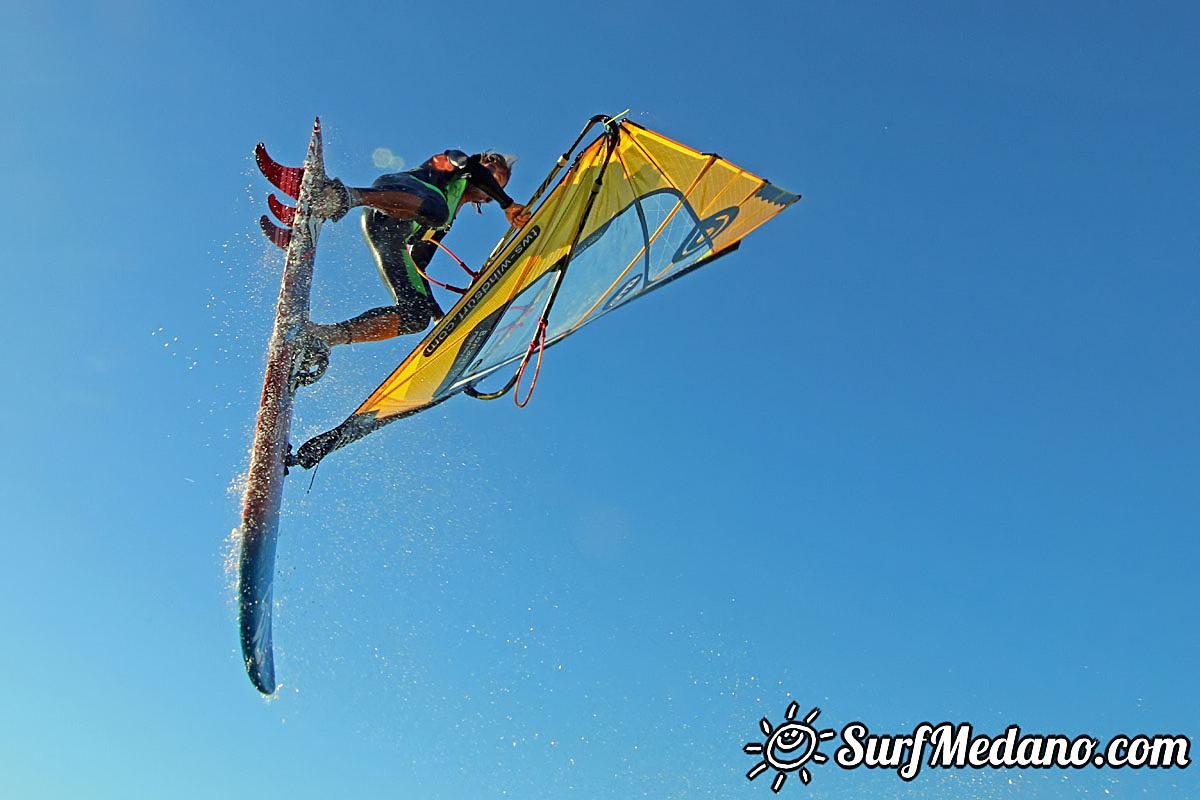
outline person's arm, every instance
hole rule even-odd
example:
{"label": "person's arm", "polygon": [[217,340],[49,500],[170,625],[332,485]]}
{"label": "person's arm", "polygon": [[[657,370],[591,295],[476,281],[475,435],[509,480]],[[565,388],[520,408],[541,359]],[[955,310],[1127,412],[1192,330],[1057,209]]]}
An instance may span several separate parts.
{"label": "person's arm", "polygon": [[468,183],[473,187],[497,202],[503,210],[508,221],[515,227],[522,227],[529,221],[530,215],[525,212],[525,206],[514,202],[499,183],[490,169],[483,164],[479,154],[466,157],[465,166],[460,163],[461,151],[447,151],[442,155],[447,161],[464,170]]}

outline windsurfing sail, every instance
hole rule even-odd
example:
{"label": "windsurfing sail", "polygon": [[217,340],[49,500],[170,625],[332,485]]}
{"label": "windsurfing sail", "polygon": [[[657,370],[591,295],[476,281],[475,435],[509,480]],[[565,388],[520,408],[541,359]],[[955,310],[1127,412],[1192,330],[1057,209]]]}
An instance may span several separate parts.
{"label": "windsurfing sail", "polygon": [[485,393],[476,388],[480,381],[506,369],[513,373],[505,388],[510,388],[536,351],[558,342],[590,322],[734,250],[741,239],[800,198],[715,155],[702,153],[636,124],[600,116],[588,124],[604,123],[604,132],[570,160],[570,149],[535,195],[535,202],[568,163],[569,169],[537,205],[527,225],[505,236],[469,290],[417,347],[342,425],[307,442],[300,450],[300,463],[310,467],[328,453],[394,420],[422,411],[460,392],[489,399],[503,392]]}

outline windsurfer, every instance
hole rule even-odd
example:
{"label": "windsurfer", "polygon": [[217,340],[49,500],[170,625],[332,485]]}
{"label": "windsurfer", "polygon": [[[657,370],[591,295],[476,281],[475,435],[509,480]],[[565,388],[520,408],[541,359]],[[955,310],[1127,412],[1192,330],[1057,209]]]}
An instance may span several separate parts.
{"label": "windsurfer", "polygon": [[443,236],[448,232],[461,206],[471,202],[481,214],[481,204],[496,200],[511,225],[521,227],[528,221],[530,215],[503,190],[512,174],[510,160],[492,151],[471,155],[458,150],[446,150],[412,170],[379,176],[369,188],[348,188],[340,179],[331,179],[315,193],[312,208],[316,214],[336,222],[344,217],[352,207],[364,206],[362,231],[383,280],[393,295],[394,304],[371,309],[351,319],[328,325],[310,323],[305,331],[306,363],[317,375],[324,371],[331,346],[386,339],[419,332],[444,315],[423,273]]}

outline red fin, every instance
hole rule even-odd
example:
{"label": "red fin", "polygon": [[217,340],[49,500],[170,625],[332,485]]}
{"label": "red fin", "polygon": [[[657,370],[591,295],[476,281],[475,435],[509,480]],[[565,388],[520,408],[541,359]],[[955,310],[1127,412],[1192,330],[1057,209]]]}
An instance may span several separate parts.
{"label": "red fin", "polygon": [[272,213],[282,222],[289,227],[293,226],[296,213],[296,208],[283,203],[272,193],[267,198],[269,207]]}
{"label": "red fin", "polygon": [[259,220],[261,228],[270,241],[282,249],[287,250],[290,244],[292,233],[290,229],[280,227],[271,221],[266,215],[262,215]]}
{"label": "red fin", "polygon": [[274,185],[290,197],[297,198],[299,193],[303,174],[303,168],[285,166],[276,162],[268,155],[264,144],[260,142],[255,148],[255,156],[258,167],[265,177]]}

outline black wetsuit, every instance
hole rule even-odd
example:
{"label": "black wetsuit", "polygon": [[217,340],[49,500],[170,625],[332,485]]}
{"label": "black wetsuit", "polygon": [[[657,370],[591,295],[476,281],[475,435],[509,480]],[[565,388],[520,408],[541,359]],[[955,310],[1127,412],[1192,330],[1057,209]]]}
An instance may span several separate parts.
{"label": "black wetsuit", "polygon": [[462,194],[468,186],[480,189],[505,209],[514,204],[478,154],[469,156],[459,150],[447,150],[443,154],[454,167],[448,170],[436,169],[433,157],[412,170],[380,176],[371,186],[374,191],[398,191],[417,196],[422,201],[414,219],[392,216],[368,206],[362,216],[363,231],[382,278],[393,294],[396,310],[400,312],[400,334],[415,333],[424,330],[432,319],[442,314],[427,279],[421,274],[437,249],[436,243],[422,239],[427,229],[433,229],[432,238],[438,240],[447,232],[462,201]]}

